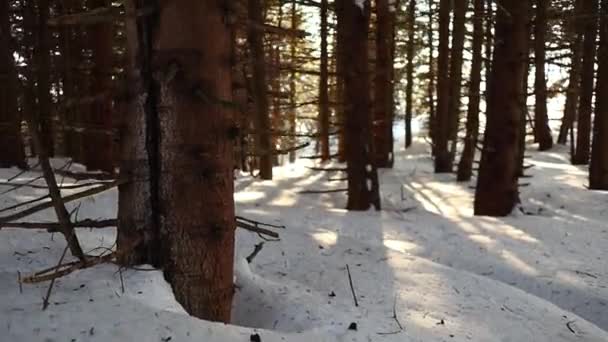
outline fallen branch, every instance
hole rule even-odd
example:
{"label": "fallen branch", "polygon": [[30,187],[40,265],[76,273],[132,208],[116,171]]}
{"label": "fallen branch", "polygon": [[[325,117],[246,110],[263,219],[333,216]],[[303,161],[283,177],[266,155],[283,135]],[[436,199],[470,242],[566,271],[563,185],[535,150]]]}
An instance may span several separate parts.
{"label": "fallen branch", "polygon": [[257,221],[240,216],[235,216],[235,219],[243,221],[254,224],[257,227],[259,225],[275,228],[279,228],[283,229],[287,228],[283,225],[275,225],[267,223],[261,222],[262,221]]}
{"label": "fallen branch", "polygon": [[[60,224],[55,222],[18,222],[14,223],[6,223],[2,224],[2,228],[11,228],[34,229],[47,229],[51,232],[55,232],[60,228]],[[98,228],[115,227],[118,223],[116,219],[111,219],[96,221],[97,220],[86,219],[86,220],[75,222],[71,225],[76,228]]]}
{"label": "fallen branch", "polygon": [[348,276],[349,283],[351,291],[354,301],[356,307],[358,307],[359,306],[356,294],[354,288],[352,279],[349,266],[350,265],[346,264],[346,268]]}
{"label": "fallen branch", "polygon": [[304,190],[297,193],[301,194],[318,194],[329,193],[346,192],[349,190],[345,188],[346,189],[338,189],[320,190]]}
{"label": "fallen branch", "polygon": [[264,241],[262,241],[254,246],[254,250],[253,251],[250,255],[246,257],[247,262],[250,263],[253,261],[253,260],[259,253],[262,249],[264,244]]}
{"label": "fallen branch", "polygon": [[241,221],[236,221],[236,227],[251,231],[260,234],[266,235],[276,239],[279,238],[279,234],[270,230],[258,227],[255,226]]}
{"label": "fallen branch", "polygon": [[329,168],[311,167],[306,167],[309,169],[315,171],[335,172],[346,172],[347,170],[347,168]]}

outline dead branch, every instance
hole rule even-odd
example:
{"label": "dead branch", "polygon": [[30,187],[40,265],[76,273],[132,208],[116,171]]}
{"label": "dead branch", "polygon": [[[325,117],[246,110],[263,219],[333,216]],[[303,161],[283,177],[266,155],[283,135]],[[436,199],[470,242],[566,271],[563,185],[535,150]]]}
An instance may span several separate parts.
{"label": "dead branch", "polygon": [[[16,223],[4,223],[1,228],[10,228],[33,229],[46,229],[50,232],[54,232],[59,230],[61,224],[54,222],[18,222]],[[98,220],[100,221],[95,220],[87,219],[86,220],[74,222],[72,225],[75,228],[97,228],[116,227],[118,223],[117,219]]]}
{"label": "dead branch", "polygon": [[254,246],[254,250],[253,251],[250,255],[246,257],[247,262],[250,263],[253,261],[253,260],[259,253],[262,249],[264,244],[264,241],[262,241]]}
{"label": "dead branch", "polygon": [[354,288],[352,279],[349,266],[350,265],[346,264],[346,268],[348,276],[349,283],[351,291],[354,301],[356,307],[358,307],[359,306],[356,294]]}
{"label": "dead branch", "polygon": [[270,230],[259,227],[240,221],[236,221],[236,227],[251,231],[256,233],[269,236],[273,238],[277,239],[279,238],[279,234]]}
{"label": "dead branch", "polygon": [[347,168],[329,168],[311,167],[306,167],[309,169],[315,171],[334,172],[346,172],[347,170]]}
{"label": "dead branch", "polygon": [[297,193],[301,194],[318,194],[331,193],[346,192],[349,190],[345,188],[343,189],[338,189],[320,190],[304,190]]}

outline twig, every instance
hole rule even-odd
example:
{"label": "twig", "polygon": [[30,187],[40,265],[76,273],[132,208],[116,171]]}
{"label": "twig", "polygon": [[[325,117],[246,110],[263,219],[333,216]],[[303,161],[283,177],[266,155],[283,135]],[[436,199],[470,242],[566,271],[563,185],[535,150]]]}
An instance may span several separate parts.
{"label": "twig", "polygon": [[[42,310],[46,310],[49,304],[49,299],[52,292],[52,289],[54,285],[55,281],[56,278],[52,278],[43,301],[43,306]],[[67,244],[63,251],[63,252],[58,262],[57,267],[59,267],[63,261],[66,255],[69,248],[69,244]]]}
{"label": "twig", "polygon": [[267,223],[261,222],[262,221],[257,221],[240,216],[236,216],[235,219],[237,220],[241,220],[250,223],[254,224],[257,227],[259,225],[275,228],[285,229],[287,227],[283,225],[275,225]]}
{"label": "twig", "polygon": [[[16,223],[3,223],[1,228],[10,228],[33,229],[47,229],[51,232],[57,231],[60,227],[60,224],[55,222],[18,222]],[[77,221],[72,224],[75,228],[100,228],[113,227],[117,226],[117,219],[110,219],[97,221],[95,220],[87,219],[82,221]]]}
{"label": "twig", "polygon": [[259,234],[263,234],[274,238],[279,238],[279,234],[275,232],[259,227],[243,222],[239,221],[236,221],[236,227],[251,231]]}
{"label": "twig", "polygon": [[12,210],[34,203],[41,201],[45,199],[49,198],[49,195],[47,194],[40,197],[13,205],[5,208],[0,209],[0,213]]}
{"label": "twig", "polygon": [[572,328],[572,324],[576,322],[574,321],[570,321],[566,323],[567,328],[574,334],[576,335],[576,331]]}
{"label": "twig", "polygon": [[349,266],[350,265],[346,264],[346,268],[351,291],[354,301],[356,307],[359,307],[357,297],[355,292],[351,275]]}
{"label": "twig", "polygon": [[315,171],[335,172],[346,172],[347,170],[347,168],[329,168],[311,167],[306,167],[309,169]]}
{"label": "twig", "polygon": [[392,317],[395,321],[399,329],[399,330],[391,332],[382,332],[376,333],[379,335],[390,335],[397,334],[403,331],[404,329],[401,323],[398,318],[397,312],[396,310],[397,296],[395,295],[393,306],[393,315]]}
{"label": "twig", "polygon": [[343,189],[338,189],[320,190],[306,190],[300,191],[297,193],[304,194],[318,194],[329,193],[346,192],[349,190],[345,188]]}
{"label": "twig", "polygon": [[17,271],[18,276],[19,292],[21,294],[23,293],[23,289],[21,276],[21,272],[19,271]]}
{"label": "twig", "polygon": [[254,250],[253,251],[250,255],[246,257],[247,262],[250,263],[253,261],[253,260],[259,253],[262,249],[264,244],[264,241],[262,241],[254,246]]}

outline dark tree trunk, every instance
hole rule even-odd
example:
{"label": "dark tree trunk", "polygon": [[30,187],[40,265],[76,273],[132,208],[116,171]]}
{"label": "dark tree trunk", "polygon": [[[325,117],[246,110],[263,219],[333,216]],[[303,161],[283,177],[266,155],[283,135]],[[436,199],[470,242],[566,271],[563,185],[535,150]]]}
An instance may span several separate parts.
{"label": "dark tree trunk", "polygon": [[50,86],[50,34],[47,23],[49,16],[49,5],[48,0],[39,0],[37,3],[37,17],[36,44],[34,47],[34,62],[36,69],[36,81],[37,89],[36,94],[38,104],[37,109],[39,111],[40,137],[41,142],[45,147],[48,157],[54,157],[54,142],[52,130],[53,123],[52,120]]}
{"label": "dark tree trunk", "polygon": [[337,1],[338,29],[343,40],[339,51],[342,61],[350,61],[342,66],[344,85],[345,120],[344,125],[346,137],[345,150],[347,162],[348,184],[348,197],[347,210],[367,210],[373,205],[376,209],[380,210],[379,188],[377,170],[373,159],[374,153],[371,128],[371,115],[368,64],[369,65],[367,44],[370,6],[369,0],[364,1],[364,8],[359,7],[351,0],[341,0]]}
{"label": "dark tree trunk", "polygon": [[[291,141],[293,146],[297,146],[297,138],[295,137],[296,131],[296,116],[297,112],[296,107],[296,74],[295,69],[291,71],[289,79],[290,102],[289,125],[289,131],[292,136]],[[291,62],[295,67],[296,63],[296,36],[291,36],[290,52]],[[296,1],[293,0],[291,8],[291,29],[297,29],[297,20]],[[296,159],[296,151],[291,151],[289,154],[289,160],[292,164]]]}
{"label": "dark tree trunk", "polygon": [[[92,60],[93,64],[91,72],[91,96],[98,97],[99,101],[94,101],[90,106],[83,139],[84,159],[83,164],[90,170],[100,170],[113,172],[115,164],[113,156],[114,146],[111,133],[113,126],[112,119],[113,107],[112,98],[110,94],[112,86],[112,71],[114,58],[113,49],[114,44],[113,23],[101,23],[90,27],[88,36],[92,44]],[[110,5],[107,0],[95,0],[92,4],[92,8],[104,8]]]}
{"label": "dark tree trunk", "polygon": [[550,0],[536,0],[536,18],[534,27],[535,71],[535,125],[536,139],[539,144],[539,150],[544,151],[552,148],[553,144],[553,140],[551,130],[549,126],[549,120],[547,110],[547,89],[545,71],[546,56],[545,47],[547,24],[547,13]]}
{"label": "dark tree trunk", "polygon": [[525,48],[524,65],[524,69],[521,87],[522,87],[518,100],[520,107],[520,120],[521,124],[519,127],[517,164],[518,162],[518,176],[520,177],[524,176],[524,172],[527,131],[528,123],[531,127],[536,137],[536,130],[531,119],[528,105],[529,77],[531,65],[530,61],[531,43],[531,23],[532,3],[530,0],[529,3],[528,11],[525,18],[526,22],[526,33]]}
{"label": "dark tree trunk", "polygon": [[376,0],[376,59],[375,64],[373,117],[374,119],[374,132],[375,162],[377,167],[392,167],[393,161],[393,136],[392,132],[393,118],[393,99],[392,86],[393,64],[392,54],[393,38],[393,23],[389,0]]}
{"label": "dark tree trunk", "polygon": [[[415,34],[416,4],[416,0],[410,0],[408,5],[406,25],[407,34],[406,59],[407,57],[406,72],[406,76],[405,107],[405,147],[407,148],[411,146],[412,142],[412,127],[411,127],[413,115],[413,94],[414,72]],[[432,51],[431,54],[431,62],[432,64]],[[430,95],[432,98],[432,89]]]}
{"label": "dark tree trunk", "polygon": [[450,119],[449,134],[449,138],[451,142],[450,149],[450,164],[453,164],[456,153],[458,139],[461,99],[462,70],[463,60],[463,55],[465,32],[465,18],[468,4],[468,0],[454,0],[454,18],[451,49],[450,70],[449,74],[450,80],[449,103],[449,111],[448,115]]}
{"label": "dark tree trunk", "polygon": [[[573,129],[573,124],[576,118],[578,102],[579,102],[581,68],[582,68],[581,60],[582,54],[582,36],[578,35],[577,36],[572,43],[571,51],[572,55],[571,60],[571,64],[569,76],[569,81],[566,94],[566,99],[564,107],[564,112],[557,141],[560,144],[566,144],[568,137],[568,132]],[[574,141],[570,143],[574,145]]]}
{"label": "dark tree trunk", "polygon": [[[434,21],[433,10],[433,1],[429,0],[428,23],[427,33],[429,54],[428,59],[429,74],[428,75],[428,86],[427,90],[428,96],[429,120],[429,136],[431,141],[435,142],[436,120],[435,97],[436,86],[435,81],[436,78],[434,53],[435,49],[434,44],[434,38],[433,25]],[[432,151],[432,155],[435,156],[435,149],[433,146]]]}
{"label": "dark tree trunk", "polygon": [[[161,240],[154,239],[155,229],[143,232],[143,241],[160,241],[159,249],[153,250],[156,261],[163,269],[177,299],[190,314],[203,319],[229,322],[233,290],[234,219],[232,150],[235,127],[232,110],[228,104],[232,101],[230,53],[231,29],[225,21],[226,7],[217,1],[178,0],[165,4],[158,18],[140,19],[137,41],[135,45],[141,62],[140,81],[142,85],[140,99],[145,101],[144,111],[136,104],[130,120],[134,120],[132,136],[137,137],[134,149],[141,146],[141,134],[145,135],[145,153],[148,157],[149,175],[144,181],[150,185],[134,198],[144,200],[138,205],[151,207],[151,224],[156,227]],[[122,222],[129,222],[128,213],[123,211],[120,230],[132,228],[122,226]]]}
{"label": "dark tree trunk", "polygon": [[493,55],[493,63],[489,87],[487,121],[474,205],[475,215],[500,216],[508,215],[518,201],[518,168],[517,161],[521,119],[521,106],[519,102],[521,95],[525,64],[527,60],[527,42],[528,38],[527,23],[529,4],[528,0],[507,0],[500,3],[504,10],[498,10],[497,15],[495,32],[496,42]]}
{"label": "dark tree trunk", "polygon": [[591,130],[591,118],[594,81],[594,73],[596,49],[597,27],[597,20],[598,0],[584,0],[584,8],[583,15],[585,16],[583,32],[584,32],[580,95],[578,111],[577,140],[575,152],[572,162],[576,165],[583,165],[589,162]]}
{"label": "dark tree trunk", "polygon": [[320,132],[321,161],[328,161],[330,158],[329,133],[330,120],[329,98],[328,69],[328,0],[321,0],[320,9],[321,22],[320,24],[321,44],[320,67],[319,90],[319,104]]}
{"label": "dark tree trunk", "polygon": [[18,81],[15,61],[13,57],[14,47],[12,44],[12,38],[9,2],[7,0],[0,2],[0,147],[0,168],[6,168],[16,166],[22,168],[27,168],[23,144],[20,129],[20,114],[18,106]]}
{"label": "dark tree trunk", "polygon": [[598,69],[596,91],[596,99],[592,151],[589,172],[589,183],[590,189],[601,190],[608,190],[608,95],[608,61],[608,0],[601,0],[600,23],[600,39],[598,57]]}
{"label": "dark tree trunk", "polygon": [[472,176],[472,169],[476,148],[478,142],[479,122],[480,89],[482,65],[483,59],[482,52],[482,48],[484,37],[484,16],[485,12],[484,5],[484,0],[474,0],[473,36],[472,51],[471,77],[469,86],[465,141],[460,161],[458,166],[457,181],[469,181]]}
{"label": "dark tree trunk", "polygon": [[441,0],[439,4],[439,48],[437,78],[437,111],[434,125],[433,142],[435,161],[435,172],[440,173],[447,173],[452,172],[452,159],[448,148],[450,133],[450,120],[449,111],[450,103],[449,99],[450,87],[449,77],[450,55],[449,44],[450,32],[449,28],[450,22],[451,0]]}
{"label": "dark tree trunk", "polygon": [[260,0],[247,0],[248,6],[248,16],[250,21],[257,25],[249,25],[247,37],[250,48],[251,63],[253,71],[253,95],[255,106],[255,125],[256,153],[259,157],[260,177],[265,180],[270,180],[273,176],[273,151],[270,121],[269,115],[268,93],[266,76],[266,65],[263,41],[262,36],[263,32],[258,29],[263,23],[263,8]]}

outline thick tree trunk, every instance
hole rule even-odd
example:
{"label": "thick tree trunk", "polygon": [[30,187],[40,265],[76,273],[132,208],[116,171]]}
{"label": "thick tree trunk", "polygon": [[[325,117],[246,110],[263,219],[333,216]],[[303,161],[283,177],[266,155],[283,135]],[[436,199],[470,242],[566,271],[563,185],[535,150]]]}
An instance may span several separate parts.
{"label": "thick tree trunk", "polygon": [[348,197],[347,210],[367,210],[373,205],[376,210],[380,210],[379,188],[377,170],[373,160],[374,152],[371,128],[371,115],[368,64],[369,65],[367,44],[370,6],[369,0],[365,0],[361,8],[351,0],[340,0],[336,3],[338,18],[338,28],[343,39],[339,52],[343,61],[350,61],[344,64],[342,69],[345,89],[343,101],[345,105],[345,120],[344,125],[346,137],[345,149],[347,161],[348,183]]}
{"label": "thick tree trunk", "polygon": [[433,138],[433,142],[435,161],[435,172],[440,173],[447,173],[452,172],[452,159],[448,148],[450,133],[450,120],[449,111],[450,103],[449,99],[450,87],[449,77],[450,55],[449,43],[450,33],[449,27],[450,23],[451,0],[440,0],[439,7],[439,48],[437,78],[437,109],[434,127]]}
{"label": "thick tree trunk", "polygon": [[449,138],[451,142],[450,149],[450,164],[453,164],[456,153],[458,138],[459,125],[461,101],[462,72],[465,31],[465,17],[469,0],[454,0],[454,17],[451,49],[450,70],[449,112],[448,115],[450,119],[449,134]]}
{"label": "thick tree trunk", "polygon": [[[160,246],[156,254],[177,299],[191,315],[204,319],[229,322],[233,290],[234,219],[232,150],[235,127],[231,106],[231,66],[229,61],[231,38],[230,29],[225,21],[226,7],[219,1],[178,0],[164,5],[158,18],[140,19],[137,54],[141,57],[141,78],[144,92],[140,96],[140,103],[145,103],[144,120],[149,169],[149,190],[137,195],[145,201],[139,205],[150,205],[152,213],[151,223],[158,227]],[[130,119],[139,120],[133,127],[142,127],[141,111],[138,106]],[[135,131],[133,136],[140,136],[142,131]],[[144,241],[150,240],[143,232]]]}
{"label": "thick tree trunk", "polygon": [[572,159],[573,164],[578,165],[583,165],[589,162],[591,130],[591,117],[593,96],[594,84],[594,75],[596,48],[597,28],[597,18],[598,0],[584,0],[584,9],[583,14],[585,17],[583,30],[584,34],[583,43],[583,50],[580,95],[578,111],[577,140],[575,153]]}
{"label": "thick tree trunk", "polygon": [[[114,147],[113,140],[111,133],[113,126],[112,119],[113,107],[112,98],[110,94],[112,86],[112,73],[114,57],[113,50],[114,42],[113,23],[102,23],[91,26],[88,35],[92,44],[92,63],[90,96],[98,96],[105,93],[105,96],[100,96],[98,101],[94,101],[90,106],[83,139],[84,159],[83,164],[90,170],[100,170],[113,172],[115,166],[113,157]],[[92,8],[104,8],[110,5],[108,0],[97,0],[92,3]]]}
{"label": "thick tree trunk", "polygon": [[247,37],[250,48],[251,63],[253,71],[253,95],[255,106],[255,127],[256,155],[259,156],[260,177],[265,180],[270,180],[273,176],[273,155],[274,149],[272,145],[271,127],[270,125],[266,70],[266,65],[262,33],[256,26],[263,26],[263,9],[261,0],[247,0],[248,6],[248,14],[249,20],[258,25],[249,25]]}
{"label": "thick tree trunk", "polygon": [[484,16],[485,12],[484,5],[484,0],[474,0],[473,36],[472,51],[471,76],[468,93],[468,103],[466,123],[466,134],[461,158],[458,166],[457,181],[469,181],[472,176],[472,168],[478,141],[479,123],[480,87],[483,57],[482,54],[482,48],[484,37]]}
{"label": "thick tree trunk", "polygon": [[600,39],[598,57],[598,65],[596,94],[602,94],[596,96],[595,115],[592,150],[589,172],[589,183],[590,189],[603,190],[608,190],[608,95],[608,61],[608,0],[601,0],[600,23]]}
{"label": "thick tree trunk", "polygon": [[0,147],[0,168],[6,168],[16,166],[22,168],[27,168],[23,144],[20,129],[20,114],[18,106],[18,81],[15,61],[13,57],[14,48],[11,43],[12,37],[9,7],[8,1],[3,1],[0,4]]}
{"label": "thick tree trunk", "polygon": [[[411,146],[412,142],[412,127],[411,127],[413,115],[413,94],[414,72],[415,34],[416,4],[416,0],[410,0],[408,6],[406,24],[407,36],[406,57],[407,61],[406,68],[405,114],[405,147],[407,148]],[[431,62],[432,60],[432,51],[431,53]],[[432,89],[430,95],[432,98]]]}
{"label": "thick tree trunk", "polygon": [[34,47],[34,62],[37,72],[36,71],[37,101],[38,105],[37,110],[39,111],[40,135],[41,142],[45,147],[49,157],[54,157],[54,142],[52,130],[53,125],[51,108],[52,102],[50,93],[51,89],[50,78],[50,34],[47,23],[49,16],[49,5],[48,0],[39,0],[37,3],[37,17],[36,44]]}
{"label": "thick tree trunk", "polygon": [[328,0],[321,0],[320,9],[320,15],[321,19],[320,28],[321,42],[320,67],[319,90],[319,106],[320,132],[321,161],[328,161],[330,157],[329,135],[330,117],[329,100],[328,67]]}
{"label": "thick tree trunk", "polygon": [[508,215],[518,201],[518,170],[517,159],[521,120],[521,107],[519,101],[521,95],[527,52],[527,21],[529,5],[528,0],[508,0],[500,2],[503,9],[497,12],[495,35],[497,44],[495,44],[492,69],[488,99],[487,121],[474,205],[475,215],[502,216]]}
{"label": "thick tree trunk", "polygon": [[547,15],[549,0],[536,0],[536,18],[534,27],[535,69],[535,125],[536,139],[539,144],[539,150],[544,151],[553,147],[553,140],[551,130],[549,126],[549,120],[547,110],[547,89],[545,71],[546,56],[545,47],[547,24]]}
{"label": "thick tree trunk", "polygon": [[375,64],[373,117],[374,119],[374,132],[375,162],[377,167],[392,167],[393,163],[393,136],[392,132],[393,118],[393,97],[392,86],[393,64],[392,54],[393,38],[393,23],[389,0],[376,0],[376,59]]}

